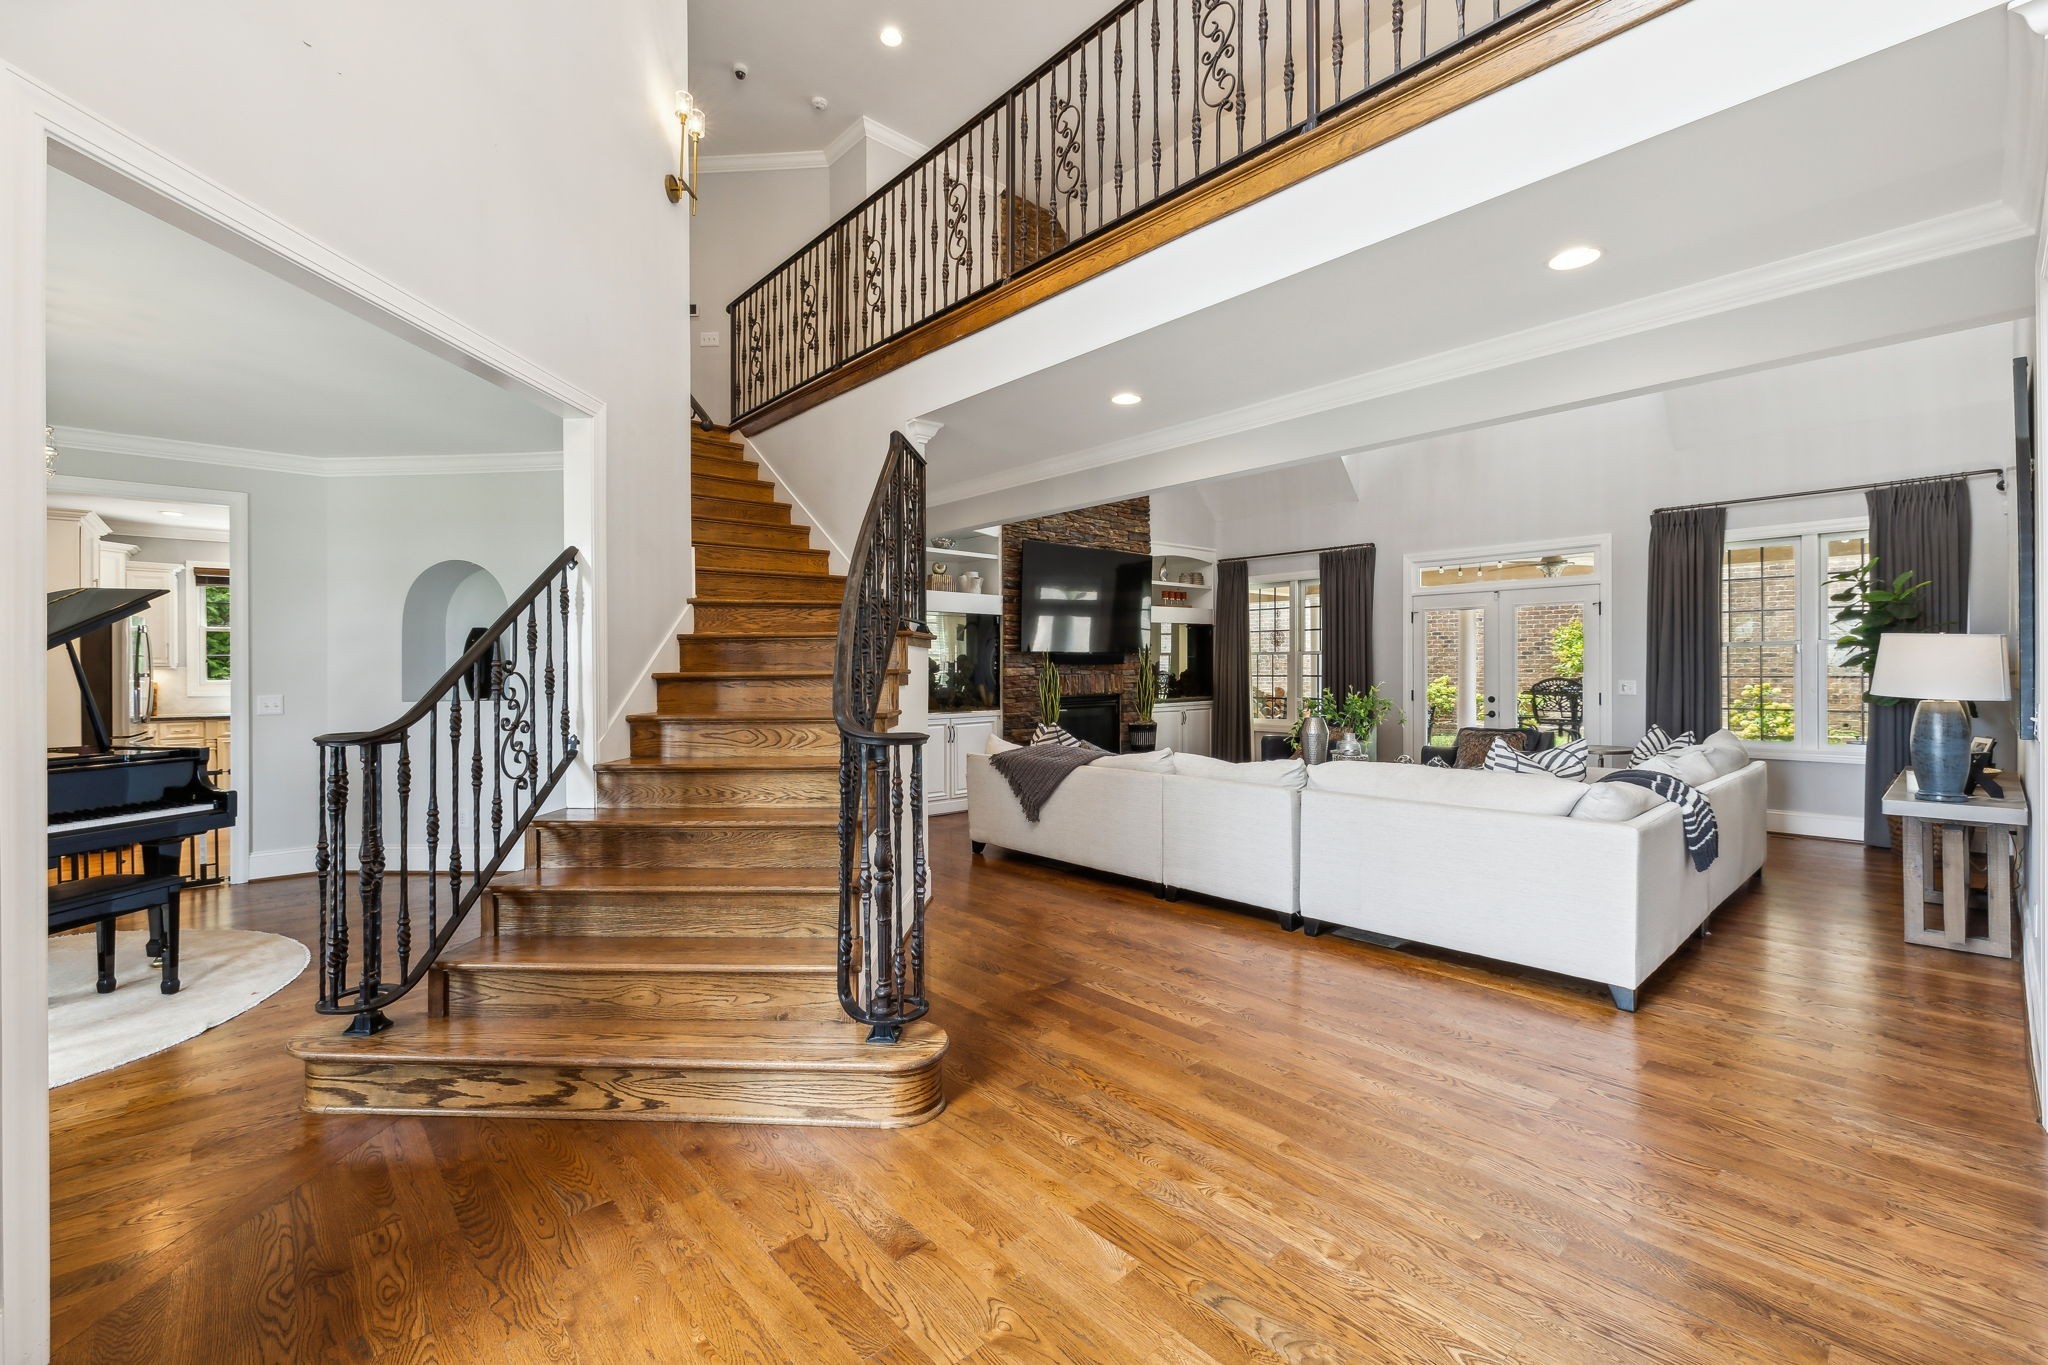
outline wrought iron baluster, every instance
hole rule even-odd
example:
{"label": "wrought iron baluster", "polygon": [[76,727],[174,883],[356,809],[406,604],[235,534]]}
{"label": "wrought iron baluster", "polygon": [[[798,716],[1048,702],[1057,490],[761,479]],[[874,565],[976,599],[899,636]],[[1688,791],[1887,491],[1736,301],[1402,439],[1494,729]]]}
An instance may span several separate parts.
{"label": "wrought iron baluster", "polygon": [[411,764],[407,731],[398,735],[397,763],[395,775],[399,833],[398,842],[399,855],[398,906],[396,943],[401,979],[409,974],[411,964],[410,879],[409,846],[410,842],[409,797],[411,778]]}
{"label": "wrought iron baluster", "polygon": [[1403,32],[1404,28],[1404,0],[1392,0],[1391,38],[1393,49],[1393,69],[1396,74],[1404,68],[1405,61]]}
{"label": "wrought iron baluster", "polygon": [[[317,909],[317,938],[320,954],[317,988],[320,1002],[323,1006],[332,1006],[331,963],[333,951],[333,911],[332,898],[333,881],[337,874],[331,862],[330,833],[333,821],[332,753],[326,745],[316,746],[319,774],[318,811],[315,862]],[[80,875],[75,861],[68,872],[73,877]]]}
{"label": "wrought iron baluster", "polygon": [[364,792],[360,836],[359,867],[359,902],[362,913],[360,984],[355,999],[355,1015],[346,1032],[363,1037],[389,1027],[389,1021],[374,1004],[380,998],[383,927],[382,895],[385,866],[383,827],[382,748],[378,743],[364,743],[359,752]]}
{"label": "wrought iron baluster", "polygon": [[439,705],[438,700],[427,716],[423,732],[427,757],[427,784],[428,800],[425,819],[426,852],[427,856],[426,879],[428,938],[430,944],[437,941],[439,932],[438,909],[440,823],[438,765],[439,741]]}

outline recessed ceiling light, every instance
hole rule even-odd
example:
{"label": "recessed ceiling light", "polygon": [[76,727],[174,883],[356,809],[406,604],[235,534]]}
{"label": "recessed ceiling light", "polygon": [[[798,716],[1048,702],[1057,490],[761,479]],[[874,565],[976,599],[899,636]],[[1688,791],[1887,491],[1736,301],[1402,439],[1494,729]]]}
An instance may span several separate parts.
{"label": "recessed ceiling light", "polygon": [[896,25],[887,25],[881,31],[879,37],[884,46],[892,48],[901,46],[903,39],[903,32]]}
{"label": "recessed ceiling light", "polygon": [[1603,252],[1600,248],[1587,245],[1567,247],[1548,260],[1548,267],[1555,271],[1572,271],[1586,267],[1601,259]]}
{"label": "recessed ceiling light", "polygon": [[186,515],[184,512],[172,509],[160,509],[160,515],[171,518],[181,518]]}
{"label": "recessed ceiling light", "polygon": [[1142,402],[1142,396],[1132,391],[1123,391],[1112,395],[1109,401],[1117,406],[1131,406]]}

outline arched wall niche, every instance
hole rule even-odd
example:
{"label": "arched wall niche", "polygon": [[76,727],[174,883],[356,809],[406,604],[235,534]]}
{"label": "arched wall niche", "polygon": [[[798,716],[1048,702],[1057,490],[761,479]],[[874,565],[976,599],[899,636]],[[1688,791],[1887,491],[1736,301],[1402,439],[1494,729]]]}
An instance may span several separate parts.
{"label": "arched wall niche", "polygon": [[403,611],[401,650],[401,680],[406,702],[417,701],[465,650],[470,629],[489,626],[505,609],[509,601],[497,578],[479,565],[463,560],[446,560],[422,570],[408,590]]}

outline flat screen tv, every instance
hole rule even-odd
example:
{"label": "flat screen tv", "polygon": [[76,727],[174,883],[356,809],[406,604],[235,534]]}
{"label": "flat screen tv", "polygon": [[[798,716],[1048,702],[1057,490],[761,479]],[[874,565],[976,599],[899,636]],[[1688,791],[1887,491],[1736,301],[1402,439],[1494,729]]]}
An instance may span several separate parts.
{"label": "flat screen tv", "polygon": [[1029,540],[1020,547],[1020,642],[1023,650],[1075,662],[1115,662],[1137,652],[1143,644],[1149,619],[1150,556]]}

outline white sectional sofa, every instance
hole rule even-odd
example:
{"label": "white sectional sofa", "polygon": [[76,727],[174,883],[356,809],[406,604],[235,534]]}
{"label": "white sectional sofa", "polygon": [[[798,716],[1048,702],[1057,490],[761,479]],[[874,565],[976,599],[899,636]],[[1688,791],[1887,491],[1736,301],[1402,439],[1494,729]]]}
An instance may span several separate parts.
{"label": "white sectional sofa", "polygon": [[1679,809],[1637,786],[1610,783],[1582,784],[1549,776],[1365,763],[1228,763],[1187,755],[1122,755],[1075,771],[1033,824],[985,755],[968,756],[968,831],[977,854],[989,845],[1147,881],[1169,899],[1186,890],[1266,909],[1313,934],[1332,924],[1605,983],[1622,1009],[1634,1009],[1636,991],[1723,901],[1762,869],[1765,849],[1766,768],[1726,740],[1710,753],[1696,751],[1677,772],[1711,801],[1719,828],[1720,856],[1706,872],[1695,871],[1685,851]]}

